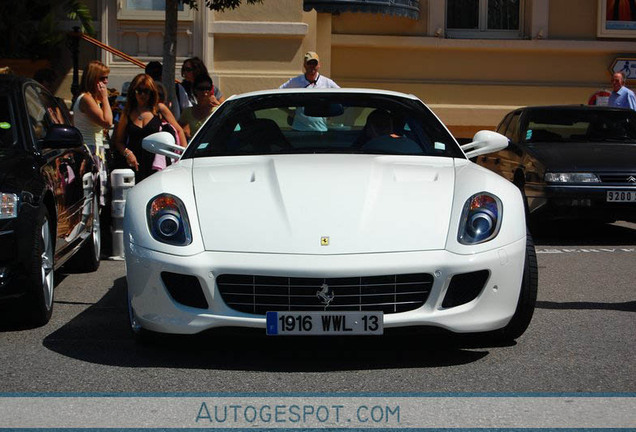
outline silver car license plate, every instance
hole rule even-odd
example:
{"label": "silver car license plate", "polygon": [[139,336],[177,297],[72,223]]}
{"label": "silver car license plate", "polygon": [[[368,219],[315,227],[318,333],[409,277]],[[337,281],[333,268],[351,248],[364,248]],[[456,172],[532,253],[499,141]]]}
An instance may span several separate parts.
{"label": "silver car license plate", "polygon": [[636,191],[608,191],[606,197],[606,202],[636,202]]}
{"label": "silver car license plate", "polygon": [[319,312],[266,312],[266,329],[267,335],[277,336],[284,335],[383,335],[383,313],[378,311],[359,312],[355,311],[338,312],[330,311]]}

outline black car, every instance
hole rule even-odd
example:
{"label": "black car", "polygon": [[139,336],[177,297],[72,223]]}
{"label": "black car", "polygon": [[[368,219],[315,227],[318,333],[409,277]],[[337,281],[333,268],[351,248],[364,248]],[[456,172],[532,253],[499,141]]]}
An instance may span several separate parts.
{"label": "black car", "polygon": [[503,176],[517,185],[525,197],[529,214],[536,220],[542,217],[553,219],[591,219],[608,222],[619,220],[636,221],[636,111],[626,109],[584,105],[580,106],[542,106],[521,108],[507,114],[496,130],[509,138],[510,144],[505,150],[479,157],[477,162]]}
{"label": "black car", "polygon": [[99,184],[97,170],[91,153],[84,144],[81,133],[71,125],[70,120],[52,95],[35,81],[14,76],[0,74],[0,299],[5,304],[9,301],[18,306],[21,318],[33,325],[43,325],[50,319],[53,307],[54,271],[67,262],[79,271],[95,271],[99,265],[101,239],[99,221]]}

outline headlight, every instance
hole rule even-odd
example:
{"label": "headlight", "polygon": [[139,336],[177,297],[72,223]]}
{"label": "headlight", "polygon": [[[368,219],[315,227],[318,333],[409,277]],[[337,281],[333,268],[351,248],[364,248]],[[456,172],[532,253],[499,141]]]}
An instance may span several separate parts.
{"label": "headlight", "polygon": [[8,193],[0,193],[0,199],[1,197],[0,206],[0,219],[8,219],[17,217],[19,200],[18,196],[16,194]]}
{"label": "headlight", "polygon": [[545,173],[544,180],[549,183],[600,183],[600,179],[596,175],[592,173],[553,173],[549,172]]}
{"label": "headlight", "polygon": [[501,202],[498,198],[493,195],[483,192],[474,195],[466,201],[462,212],[458,236],[458,241],[462,244],[470,245],[482,243],[490,240],[498,234],[500,228],[503,210]]}
{"label": "headlight", "polygon": [[153,198],[147,205],[147,215],[150,232],[155,239],[161,242],[179,246],[184,246],[190,244],[192,240],[191,232],[185,207],[179,198],[169,194],[162,194]]}

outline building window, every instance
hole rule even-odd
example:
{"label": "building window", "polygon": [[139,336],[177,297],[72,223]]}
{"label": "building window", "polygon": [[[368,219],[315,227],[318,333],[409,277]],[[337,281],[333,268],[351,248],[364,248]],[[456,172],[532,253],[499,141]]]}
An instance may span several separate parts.
{"label": "building window", "polygon": [[467,38],[517,38],[521,37],[522,0],[447,0],[446,7],[446,28],[448,37]]}
{"label": "building window", "polygon": [[[118,19],[132,19],[136,20],[140,19],[145,20],[165,20],[165,0],[118,0]],[[180,2],[178,8],[178,20],[192,20],[193,16],[192,9]]]}

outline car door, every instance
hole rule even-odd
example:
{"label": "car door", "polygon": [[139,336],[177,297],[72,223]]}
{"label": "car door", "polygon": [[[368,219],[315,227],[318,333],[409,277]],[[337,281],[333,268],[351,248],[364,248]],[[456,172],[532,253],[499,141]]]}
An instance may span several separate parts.
{"label": "car door", "polygon": [[88,159],[90,156],[84,148],[64,148],[58,149],[42,148],[40,141],[46,137],[48,131],[53,124],[69,124],[68,120],[63,114],[54,98],[41,87],[35,84],[26,84],[24,92],[25,102],[30,124],[30,130],[33,139],[32,144],[35,152],[41,154],[42,166],[41,170],[55,196],[57,216],[56,259],[62,261],[64,256],[71,251],[80,240],[84,230],[82,223],[82,217],[86,203],[84,195],[83,176],[92,166]]}
{"label": "car door", "polygon": [[[494,153],[489,153],[478,157],[476,161],[479,165],[483,166],[503,176],[504,174],[501,170],[501,152]],[[512,112],[507,114],[499,124],[496,131],[504,136],[513,114]]]}
{"label": "car door", "polygon": [[523,111],[519,110],[512,113],[510,120],[504,134],[509,140],[509,146],[495,154],[496,160],[494,161],[495,165],[499,165],[498,170],[505,178],[514,183],[519,187],[522,187],[522,184],[519,171],[523,165],[522,161],[524,156],[524,151],[520,144],[522,137],[520,136],[521,124],[520,126]]}
{"label": "car door", "polygon": [[519,136],[519,127],[521,111],[515,111],[507,114],[497,128],[497,132],[505,136],[509,139],[509,146],[499,152],[483,155],[479,161],[480,165],[484,166],[489,169],[499,174],[513,183],[515,179],[515,172],[521,161],[523,153],[518,146]]}

